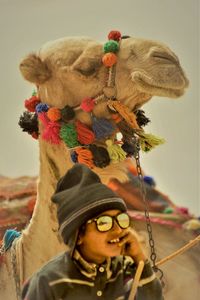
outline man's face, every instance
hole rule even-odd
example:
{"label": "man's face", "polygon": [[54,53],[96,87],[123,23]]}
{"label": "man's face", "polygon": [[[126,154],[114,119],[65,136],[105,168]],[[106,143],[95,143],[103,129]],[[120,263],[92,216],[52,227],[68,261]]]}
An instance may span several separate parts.
{"label": "man's face", "polygon": [[[120,255],[122,251],[122,247],[119,244],[119,240],[127,234],[127,229],[123,229],[119,226],[115,219],[113,226],[109,231],[105,232],[100,232],[97,230],[96,223],[92,222],[88,224],[86,224],[86,228],[84,234],[81,234],[78,241],[79,249],[84,259],[85,259],[89,262],[91,262],[99,264],[105,261],[106,258]],[[122,212],[118,210],[108,210],[99,215],[98,217],[103,215],[112,216],[117,216]]]}

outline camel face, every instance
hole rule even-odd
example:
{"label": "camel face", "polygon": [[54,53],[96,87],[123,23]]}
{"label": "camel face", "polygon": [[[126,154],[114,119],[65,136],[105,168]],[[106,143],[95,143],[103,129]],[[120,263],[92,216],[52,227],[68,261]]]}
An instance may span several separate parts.
{"label": "camel face", "polygon": [[119,53],[119,57],[127,67],[130,72],[132,83],[137,86],[138,90],[153,95],[170,97],[175,98],[181,96],[188,85],[188,81],[182,69],[178,58],[168,47],[163,44],[154,41],[130,38],[123,41],[121,45],[121,50]]}
{"label": "camel face", "polygon": [[[57,107],[61,108],[67,104],[71,106],[79,105],[82,99],[87,96],[94,97],[102,93],[106,84],[107,74],[107,69],[102,63],[103,49],[101,44],[91,39],[85,38],[63,38],[46,44],[42,47],[37,55],[32,54],[26,57],[20,64],[20,69],[25,79],[37,85],[41,101]],[[116,84],[117,99],[123,102],[132,109],[141,105],[146,102],[154,95],[171,97],[173,98],[181,96],[188,85],[188,81],[181,67],[177,56],[166,46],[157,42],[132,38],[121,40],[116,69],[115,85]]]}

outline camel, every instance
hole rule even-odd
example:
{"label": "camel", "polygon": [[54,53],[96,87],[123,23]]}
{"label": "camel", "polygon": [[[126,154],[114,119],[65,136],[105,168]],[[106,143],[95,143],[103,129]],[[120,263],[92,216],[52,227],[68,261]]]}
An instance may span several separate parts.
{"label": "camel", "polygon": [[[101,94],[108,98],[110,91],[105,89],[108,70],[102,63],[102,43],[86,37],[66,37],[47,43],[36,53],[30,54],[21,61],[20,69],[24,78],[36,86],[41,102],[60,109],[67,105],[78,107],[84,97],[96,97]],[[24,281],[46,262],[65,248],[58,234],[58,225],[56,219],[56,209],[51,199],[57,181],[73,164],[68,147],[62,142],[58,145],[49,144],[39,136],[40,165],[36,204],[32,218],[26,229],[23,230],[21,236],[14,241],[11,248],[4,255],[5,262],[1,268],[1,295],[3,300],[20,299],[20,290]],[[159,42],[131,37],[120,40],[120,47],[117,57],[117,62],[115,70],[115,92],[117,99],[132,111],[141,107],[154,96],[177,98],[183,95],[189,83],[177,56],[165,45]],[[113,163],[102,169],[97,167],[93,169],[100,177],[103,183],[107,184],[113,176],[123,183],[128,180],[126,161]],[[98,117],[110,118],[105,102],[98,102],[93,112]],[[88,113],[76,111],[76,118],[89,126],[91,121]],[[40,123],[40,132],[43,127]]]}

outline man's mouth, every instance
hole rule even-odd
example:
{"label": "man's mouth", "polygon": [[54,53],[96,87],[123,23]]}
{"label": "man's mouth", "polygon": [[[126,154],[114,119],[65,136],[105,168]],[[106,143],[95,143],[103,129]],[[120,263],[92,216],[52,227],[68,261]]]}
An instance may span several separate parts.
{"label": "man's mouth", "polygon": [[109,244],[113,244],[121,242],[121,241],[126,235],[126,234],[122,236],[117,238],[112,239],[108,241]]}
{"label": "man's mouth", "polygon": [[120,241],[120,239],[118,238],[114,239],[111,240],[107,242],[110,244],[113,244],[121,242]]}

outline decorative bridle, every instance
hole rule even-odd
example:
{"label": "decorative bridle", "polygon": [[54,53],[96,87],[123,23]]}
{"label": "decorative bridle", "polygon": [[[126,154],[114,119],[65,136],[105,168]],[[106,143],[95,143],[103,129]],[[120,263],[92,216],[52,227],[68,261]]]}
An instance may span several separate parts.
{"label": "decorative bridle", "polygon": [[[137,150],[136,148],[135,139],[138,141],[141,149],[146,152],[165,141],[150,134],[145,133],[143,127],[150,121],[145,116],[143,110],[138,110],[132,111],[117,99],[115,81],[117,57],[120,47],[121,35],[119,31],[111,31],[108,36],[108,40],[103,46],[102,64],[106,67],[108,76],[102,94],[94,98],[88,97],[84,98],[79,106],[74,108],[67,105],[61,109],[55,107],[51,107],[47,104],[41,102],[35,91],[30,99],[25,100],[26,110],[20,118],[19,123],[22,129],[30,134],[37,139],[39,134],[38,125],[38,119],[41,123],[41,138],[46,141],[52,144],[59,144],[63,141],[70,150],[72,161],[86,164],[89,168],[98,167],[103,168],[111,163],[123,161],[128,157],[134,156]],[[93,111],[96,105],[106,101],[109,118],[98,118]],[[91,121],[91,127],[85,124],[76,118],[76,111],[87,113]]]}

